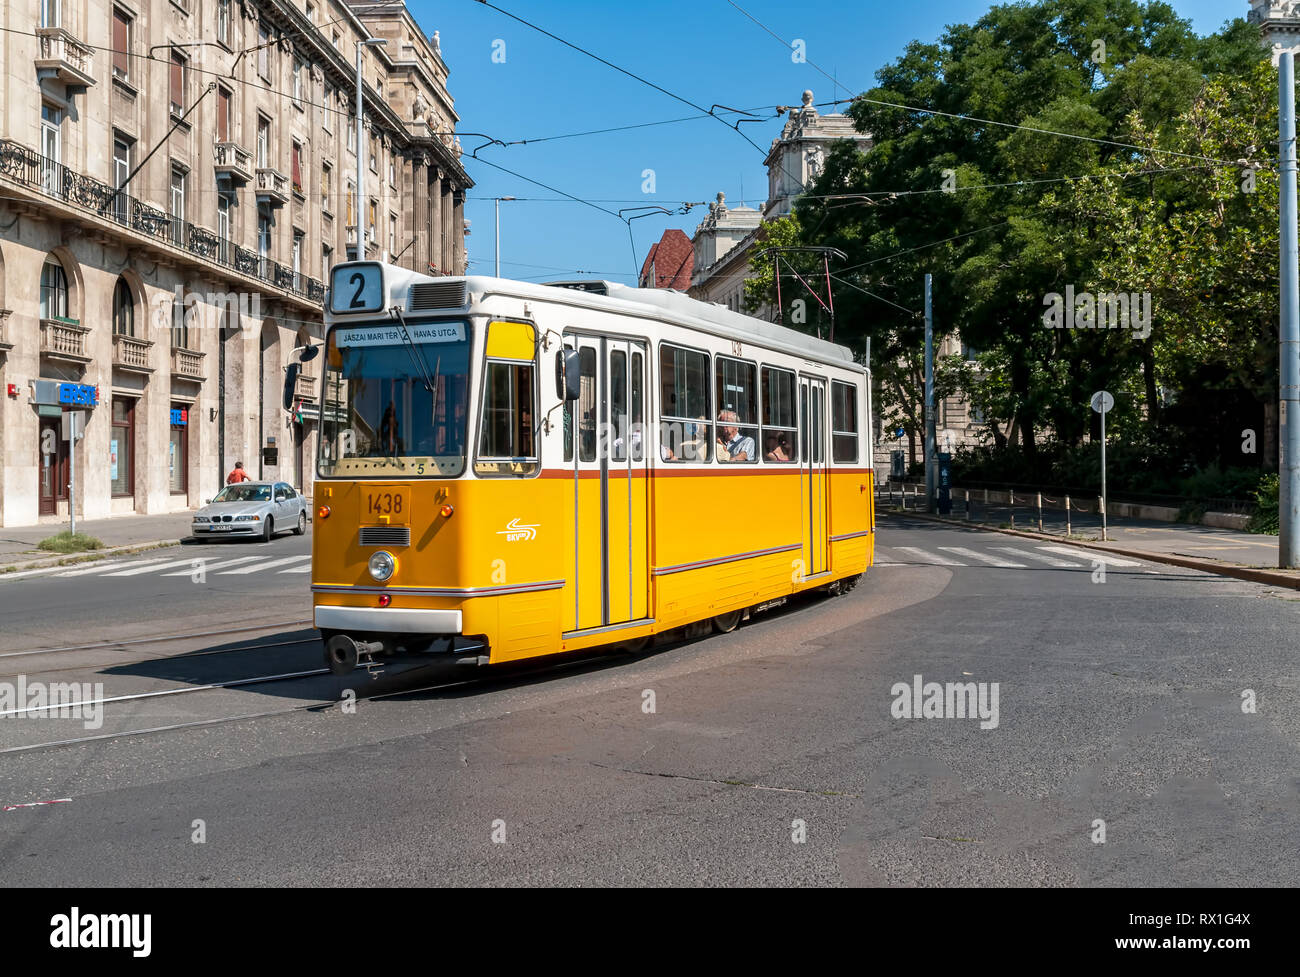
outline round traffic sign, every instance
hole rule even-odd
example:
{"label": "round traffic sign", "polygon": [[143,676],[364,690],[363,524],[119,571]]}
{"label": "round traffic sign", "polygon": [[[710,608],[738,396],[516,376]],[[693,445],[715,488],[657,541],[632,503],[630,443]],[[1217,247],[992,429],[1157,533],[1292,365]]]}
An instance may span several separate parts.
{"label": "round traffic sign", "polygon": [[1098,392],[1093,395],[1090,401],[1091,408],[1098,413],[1105,413],[1110,411],[1114,405],[1114,397],[1108,392],[1103,390]]}

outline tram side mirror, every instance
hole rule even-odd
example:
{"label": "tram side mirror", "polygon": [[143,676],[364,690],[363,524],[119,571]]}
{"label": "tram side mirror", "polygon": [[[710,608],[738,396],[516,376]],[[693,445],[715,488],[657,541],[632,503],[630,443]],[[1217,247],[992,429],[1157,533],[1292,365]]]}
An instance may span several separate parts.
{"label": "tram side mirror", "polygon": [[580,391],[580,378],[579,355],[578,350],[564,347],[557,351],[555,365],[556,391],[558,397],[564,401],[574,401],[579,399]]}
{"label": "tram side mirror", "polygon": [[301,368],[299,363],[295,362],[291,362],[286,369],[286,373],[283,394],[283,406],[286,411],[292,408],[294,398],[296,390],[296,381]]}
{"label": "tram side mirror", "polygon": [[300,361],[305,362],[312,360],[319,354],[321,347],[317,345],[307,346],[300,352]]}

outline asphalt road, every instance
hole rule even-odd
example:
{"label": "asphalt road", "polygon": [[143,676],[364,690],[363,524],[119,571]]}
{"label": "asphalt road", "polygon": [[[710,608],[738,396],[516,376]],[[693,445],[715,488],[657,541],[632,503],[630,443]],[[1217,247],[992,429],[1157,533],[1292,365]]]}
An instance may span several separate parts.
{"label": "asphalt road", "polygon": [[[134,700],[108,707],[100,740],[0,754],[0,806],[68,799],[66,803],[0,811],[0,873],[10,885],[686,884],[691,885],[1295,885],[1300,882],[1295,637],[1300,611],[1294,592],[1135,561],[1094,564],[1096,554],[929,523],[887,518],[879,531],[878,567],[848,596],[800,602],[757,617],[734,633],[679,644],[644,655],[359,702],[354,710],[321,704],[370,679],[315,678]],[[186,631],[302,603],[307,577],[267,569],[204,586],[161,574],[0,582],[0,610],[32,629],[43,608],[67,629],[125,603],[187,601]],[[283,641],[274,648],[111,665],[96,649],[41,656],[60,676],[99,677],[108,693],[194,688],[215,678],[318,666],[320,650],[300,628],[269,628],[246,639],[209,639],[210,650]],[[901,718],[895,686],[919,675],[926,681],[998,684],[997,726],[976,718]],[[71,720],[0,718],[0,750],[60,739]],[[168,719],[206,724],[130,737],[111,734],[164,725]],[[384,687],[429,685],[435,679],[408,673]],[[0,682],[29,666],[0,658]],[[255,711],[276,713],[238,722],[210,721]],[[1243,712],[1244,692],[1253,691],[1258,711]]]}

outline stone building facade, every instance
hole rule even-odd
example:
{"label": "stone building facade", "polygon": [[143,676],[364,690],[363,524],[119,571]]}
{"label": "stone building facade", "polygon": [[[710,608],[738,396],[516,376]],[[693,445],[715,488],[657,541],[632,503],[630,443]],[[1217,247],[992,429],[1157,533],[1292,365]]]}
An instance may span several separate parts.
{"label": "stone building facade", "polygon": [[[455,115],[437,37],[428,39],[402,4],[296,0],[33,0],[0,10],[0,186],[0,527],[64,521],[71,501],[81,518],[184,510],[213,495],[237,459],[256,477],[287,481],[311,493],[318,394],[313,376],[300,378],[291,412],[282,407],[283,372],[300,347],[322,340],[322,306],[329,267],[356,252],[358,223],[364,223],[364,254],[422,270],[464,273],[463,194],[472,184],[460,163]],[[363,47],[365,202],[356,202],[355,44],[375,36],[388,44]],[[66,414],[84,418],[84,440],[68,441]],[[76,451],[76,483],[69,488],[70,451]],[[319,359],[304,368],[318,376]]]}

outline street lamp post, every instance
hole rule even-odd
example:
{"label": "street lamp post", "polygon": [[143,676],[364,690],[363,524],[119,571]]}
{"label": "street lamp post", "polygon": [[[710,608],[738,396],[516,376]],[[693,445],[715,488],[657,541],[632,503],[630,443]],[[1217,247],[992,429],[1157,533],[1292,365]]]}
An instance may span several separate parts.
{"label": "street lamp post", "polygon": [[494,235],[495,245],[495,277],[500,277],[500,211],[499,204],[503,201],[514,201],[516,198],[512,196],[494,197],[495,211],[495,231]]}
{"label": "street lamp post", "polygon": [[380,46],[388,44],[385,38],[370,38],[363,41],[356,41],[356,152],[357,174],[356,242],[355,260],[363,260],[365,256],[364,215],[366,211],[364,186],[365,182],[364,134],[363,77],[363,48],[369,46]]}
{"label": "street lamp post", "polygon": [[1300,248],[1297,231],[1297,164],[1294,53],[1300,41],[1300,22],[1293,5],[1272,0],[1252,0],[1248,21],[1261,25],[1261,40],[1272,50],[1277,67],[1279,86],[1279,356],[1280,380],[1278,425],[1279,521],[1278,567],[1284,568],[1300,567],[1300,267]]}

